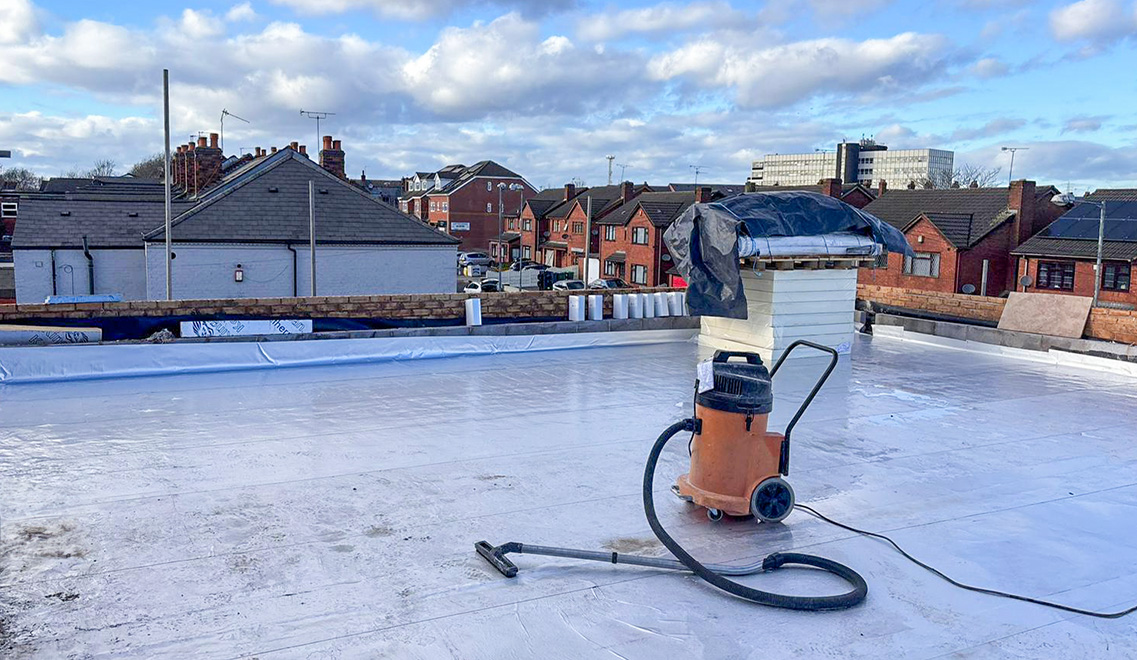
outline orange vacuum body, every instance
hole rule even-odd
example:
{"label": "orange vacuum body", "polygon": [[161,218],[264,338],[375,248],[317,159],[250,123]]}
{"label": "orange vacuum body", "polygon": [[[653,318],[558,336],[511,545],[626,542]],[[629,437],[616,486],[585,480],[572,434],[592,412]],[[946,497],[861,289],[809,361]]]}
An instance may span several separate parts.
{"label": "orange vacuum body", "polygon": [[[768,418],[773,402],[771,376],[757,354],[717,351],[712,361],[714,388],[697,394],[695,406],[697,425],[692,442],[690,472],[679,477],[673,489],[678,496],[706,508],[712,520],[718,520],[724,514],[739,516],[753,515],[763,522],[777,522],[788,516],[793,506],[793,491],[782,477],[786,463],[784,453],[788,450],[782,434],[767,432]],[[744,358],[745,362],[731,361],[732,356]]]}

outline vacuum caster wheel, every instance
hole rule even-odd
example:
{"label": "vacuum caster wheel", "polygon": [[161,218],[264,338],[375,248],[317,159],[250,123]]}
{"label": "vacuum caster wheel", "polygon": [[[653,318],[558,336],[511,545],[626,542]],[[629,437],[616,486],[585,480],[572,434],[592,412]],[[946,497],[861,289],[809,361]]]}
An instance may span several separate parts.
{"label": "vacuum caster wheel", "polygon": [[772,477],[760,483],[755,489],[751,498],[751,512],[759,521],[767,523],[774,523],[782,521],[789,515],[793,508],[795,500],[794,492],[789,483],[779,477]]}
{"label": "vacuum caster wheel", "polygon": [[720,521],[724,515],[722,511],[714,508],[708,508],[707,513],[708,519],[714,522]]}

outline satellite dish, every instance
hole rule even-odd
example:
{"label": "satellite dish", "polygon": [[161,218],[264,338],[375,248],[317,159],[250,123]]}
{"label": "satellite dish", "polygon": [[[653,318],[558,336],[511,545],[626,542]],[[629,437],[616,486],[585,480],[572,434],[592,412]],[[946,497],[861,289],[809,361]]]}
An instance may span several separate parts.
{"label": "satellite dish", "polygon": [[1030,275],[1025,275],[1019,279],[1020,286],[1027,287],[1031,287],[1034,281]]}
{"label": "satellite dish", "polygon": [[972,284],[968,283],[962,287],[962,292],[965,294],[974,294],[977,288]]}
{"label": "satellite dish", "polygon": [[561,238],[566,239],[566,240],[569,239],[569,234],[567,233],[565,233],[561,235]]}
{"label": "satellite dish", "polygon": [[550,233],[549,231],[545,231],[541,234],[546,238],[550,237]]}
{"label": "satellite dish", "polygon": [[671,261],[672,257],[668,254],[664,254],[660,257],[662,261],[667,262]]}

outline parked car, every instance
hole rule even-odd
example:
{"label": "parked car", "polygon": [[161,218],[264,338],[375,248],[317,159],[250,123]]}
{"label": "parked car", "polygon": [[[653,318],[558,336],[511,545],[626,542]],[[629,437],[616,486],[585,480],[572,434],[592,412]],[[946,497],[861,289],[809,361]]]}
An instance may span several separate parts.
{"label": "parked car", "polygon": [[533,266],[535,262],[525,259],[521,259],[510,264],[508,270],[516,272],[519,271],[524,270]]}
{"label": "parked car", "polygon": [[480,281],[472,281],[465,286],[464,291],[466,293],[499,292],[501,289],[499,280],[495,279],[485,279]]}
{"label": "parked car", "polygon": [[548,265],[541,263],[535,262],[531,262],[524,266],[522,270],[529,270],[544,271],[550,268]]}
{"label": "parked car", "polygon": [[464,266],[468,265],[489,266],[492,261],[486,253],[482,252],[473,251],[464,253],[460,258],[459,263]]}
{"label": "parked car", "polygon": [[586,288],[583,281],[574,279],[562,280],[556,282],[551,286],[555,290],[583,290]]}
{"label": "parked car", "polygon": [[630,285],[625,281],[619,278],[594,279],[589,285],[589,289],[612,289],[629,288]]}

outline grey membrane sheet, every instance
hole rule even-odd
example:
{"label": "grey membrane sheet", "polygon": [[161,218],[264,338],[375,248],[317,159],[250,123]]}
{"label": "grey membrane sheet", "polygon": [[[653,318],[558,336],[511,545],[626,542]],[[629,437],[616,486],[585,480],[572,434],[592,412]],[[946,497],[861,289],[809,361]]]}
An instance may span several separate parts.
{"label": "grey membrane sheet", "polygon": [[[707,562],[751,561],[777,550],[797,549],[843,561],[865,575],[871,590],[864,606],[840,613],[802,613],[762,608],[733,599],[684,574],[519,555],[520,576],[505,580],[473,553],[473,541],[517,541],[659,555],[661,551],[642,514],[640,492],[643,458],[658,432],[689,412],[695,364],[707,351],[680,343],[243,372],[0,387],[0,658],[539,658],[980,657],[1116,658],[1137,656],[1137,617],[1101,621],[958,590],[910,564],[880,542],[854,535],[795,511],[780,527],[730,519],[717,524],[664,492],[687,460],[683,442],[672,443],[658,477],[661,518],[679,539]],[[1137,392],[1132,378],[877,338],[860,338],[797,429],[790,478],[799,499],[842,521],[888,533],[917,555],[962,580],[1091,608],[1112,609],[1137,601]],[[790,362],[775,383],[774,429],[783,426],[822,363],[808,359]],[[751,584],[798,593],[822,593],[843,586],[814,571],[786,571],[746,579]]]}

